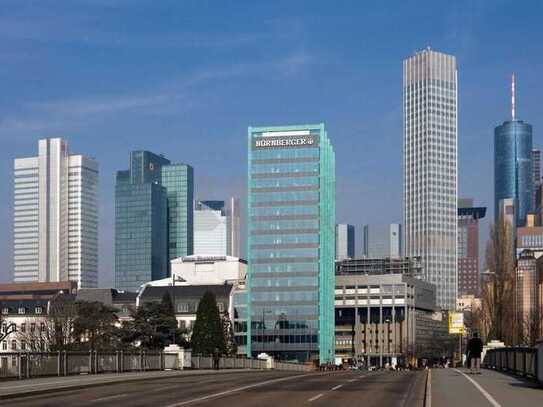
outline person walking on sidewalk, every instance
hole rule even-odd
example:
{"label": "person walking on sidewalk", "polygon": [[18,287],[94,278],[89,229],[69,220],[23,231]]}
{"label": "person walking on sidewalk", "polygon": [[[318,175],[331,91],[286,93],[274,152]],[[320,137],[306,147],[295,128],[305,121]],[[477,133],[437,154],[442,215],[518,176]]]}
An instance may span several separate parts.
{"label": "person walking on sidewalk", "polygon": [[466,351],[467,359],[470,360],[470,372],[473,374],[481,374],[480,368],[481,362],[481,355],[483,348],[483,344],[477,333],[475,332],[472,337],[468,342]]}

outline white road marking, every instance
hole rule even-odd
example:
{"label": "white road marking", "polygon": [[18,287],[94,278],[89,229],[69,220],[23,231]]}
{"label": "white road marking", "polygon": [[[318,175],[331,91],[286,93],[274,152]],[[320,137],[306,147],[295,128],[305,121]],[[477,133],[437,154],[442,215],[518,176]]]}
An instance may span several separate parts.
{"label": "white road marking", "polygon": [[492,406],[497,407],[502,407],[482,386],[473,379],[461,371],[457,369],[453,369],[456,371],[460,373],[461,374],[473,384],[483,395],[490,403]]}
{"label": "white road marking", "polygon": [[333,391],[338,389],[344,386],[342,385],[344,384],[339,384],[341,385],[338,385],[332,388],[331,390]]}
{"label": "white road marking", "polygon": [[249,385],[231,389],[201,397],[169,405],[166,407],[177,407],[186,405],[222,396],[228,395],[232,393],[238,392],[261,386],[278,382],[285,381],[297,378],[308,376],[308,374],[302,374],[304,375],[289,376],[276,379],[269,380]]}
{"label": "white road marking", "polygon": [[309,399],[308,398],[308,402],[312,402],[318,399],[324,395],[321,393],[317,395]]}
{"label": "white road marking", "polygon": [[432,400],[431,393],[431,368],[430,370],[429,368],[428,375],[426,386],[426,394],[425,407],[431,407]]}
{"label": "white road marking", "polygon": [[351,379],[347,382],[351,383],[357,380],[355,379]]}
{"label": "white road marking", "polygon": [[91,400],[89,401],[93,402],[97,402],[109,400],[115,399],[127,396],[129,394],[117,394],[119,395],[115,395],[107,396]]}

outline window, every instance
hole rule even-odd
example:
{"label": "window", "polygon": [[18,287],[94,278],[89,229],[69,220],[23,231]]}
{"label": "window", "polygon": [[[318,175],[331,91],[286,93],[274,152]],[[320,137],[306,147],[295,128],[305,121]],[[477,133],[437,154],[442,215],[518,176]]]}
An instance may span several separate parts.
{"label": "window", "polygon": [[179,328],[182,329],[186,329],[186,321],[184,320],[180,320],[179,323]]}
{"label": "window", "polygon": [[21,348],[22,350],[26,350],[26,341],[22,340],[24,341],[21,341]]}
{"label": "window", "polygon": [[224,311],[224,304],[221,302],[217,303],[217,304],[219,312],[223,313]]}
{"label": "window", "polygon": [[7,330],[7,325],[8,324],[4,323],[2,325],[2,331],[4,334]]}
{"label": "window", "polygon": [[19,307],[18,310],[18,314],[25,314],[26,310],[24,307]]}
{"label": "window", "polygon": [[189,304],[187,303],[177,303],[177,312],[188,312],[189,310]]}
{"label": "window", "polygon": [[3,341],[2,344],[2,350],[7,350],[7,341]]}
{"label": "window", "polygon": [[40,325],[40,330],[41,332],[45,331],[45,323],[41,322]]}
{"label": "window", "polygon": [[9,313],[9,308],[5,307],[3,308],[2,309],[2,314],[6,315],[7,314]]}
{"label": "window", "polygon": [[17,344],[16,340],[12,340],[11,343],[11,350],[16,350],[17,348]]}
{"label": "window", "polygon": [[26,323],[22,323],[21,326],[21,331],[22,333],[26,333]]}
{"label": "window", "polygon": [[37,323],[31,323],[30,328],[30,332],[33,333],[35,332],[36,324]]}
{"label": "window", "polygon": [[42,307],[35,307],[35,314],[42,314]]}

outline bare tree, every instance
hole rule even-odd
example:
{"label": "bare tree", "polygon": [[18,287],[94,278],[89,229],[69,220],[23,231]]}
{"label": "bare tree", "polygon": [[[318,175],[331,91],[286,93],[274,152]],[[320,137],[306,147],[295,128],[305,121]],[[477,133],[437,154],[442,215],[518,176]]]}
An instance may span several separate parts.
{"label": "bare tree", "polygon": [[525,346],[534,347],[540,338],[541,334],[541,330],[543,325],[543,315],[539,307],[537,307],[526,314],[519,314],[519,327],[518,331],[519,337],[519,344]]}
{"label": "bare tree", "polygon": [[516,344],[515,332],[518,330],[515,315],[515,271],[514,248],[512,226],[507,220],[501,220],[490,228],[490,237],[486,249],[486,266],[489,276],[483,284],[483,293],[482,297],[484,337],[488,340],[499,340],[508,345]]}

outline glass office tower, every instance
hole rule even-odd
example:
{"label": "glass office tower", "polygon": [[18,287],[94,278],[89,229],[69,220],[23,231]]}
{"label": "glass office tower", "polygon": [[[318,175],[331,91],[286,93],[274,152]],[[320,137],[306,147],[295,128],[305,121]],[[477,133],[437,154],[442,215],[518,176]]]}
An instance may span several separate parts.
{"label": "glass office tower", "polygon": [[520,227],[525,224],[527,214],[532,211],[533,180],[531,155],[532,151],[532,126],[519,120],[511,120],[495,128],[494,137],[494,164],[495,186],[495,208],[496,220],[499,213],[499,201],[511,197],[514,201],[516,226]]}
{"label": "glass office tower", "polygon": [[133,151],[130,156],[130,169],[126,171],[118,171],[116,180],[115,229],[115,286],[119,289],[135,291],[144,283],[168,277],[170,268],[170,260],[192,254],[193,240],[193,168],[184,164],[171,164],[169,160],[160,155],[154,154],[148,151]]}
{"label": "glass office tower", "polygon": [[322,363],[332,361],[335,355],[334,328],[334,305],[335,201],[335,155],[324,124],[294,126],[248,128],[248,317],[247,354],[254,356],[264,352],[284,360],[302,360],[317,359]]}

